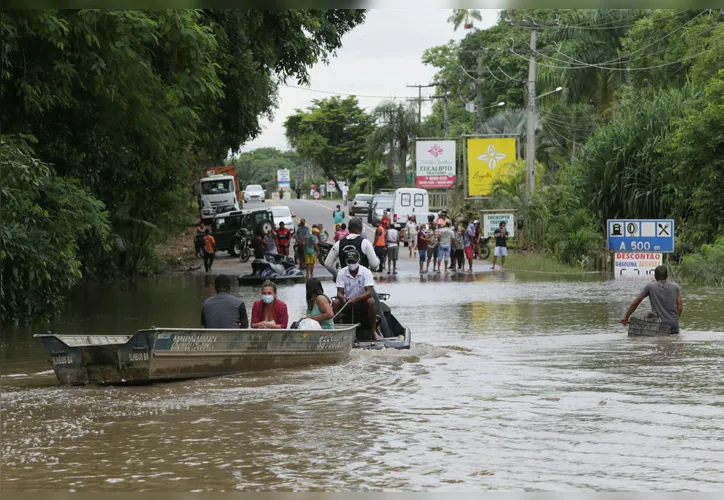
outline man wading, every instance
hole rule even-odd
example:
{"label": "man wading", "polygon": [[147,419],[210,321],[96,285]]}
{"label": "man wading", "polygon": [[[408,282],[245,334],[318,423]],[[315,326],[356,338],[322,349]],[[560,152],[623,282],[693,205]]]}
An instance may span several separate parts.
{"label": "man wading", "polygon": [[646,285],[638,296],[629,307],[625,315],[620,321],[626,327],[629,323],[629,318],[635,311],[644,298],[648,297],[651,305],[652,311],[658,315],[660,321],[671,324],[671,334],[679,334],[679,320],[683,311],[683,306],[680,288],[676,283],[668,280],[668,272],[665,266],[662,265],[655,268],[654,275],[656,281]]}

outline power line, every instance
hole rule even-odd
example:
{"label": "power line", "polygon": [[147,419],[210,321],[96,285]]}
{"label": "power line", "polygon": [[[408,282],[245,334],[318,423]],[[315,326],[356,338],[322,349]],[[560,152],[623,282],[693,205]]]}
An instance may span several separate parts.
{"label": "power line", "polygon": [[284,87],[318,93],[343,96],[363,98],[390,99],[390,100],[401,99],[414,99],[414,96],[393,96],[371,95],[348,93],[331,91],[316,89],[305,87],[286,84],[282,84]]}

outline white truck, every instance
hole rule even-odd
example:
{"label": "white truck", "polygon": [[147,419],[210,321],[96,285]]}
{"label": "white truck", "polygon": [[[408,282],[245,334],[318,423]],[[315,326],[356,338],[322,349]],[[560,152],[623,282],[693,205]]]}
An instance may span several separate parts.
{"label": "white truck", "polygon": [[207,222],[212,221],[217,212],[226,212],[240,210],[241,208],[237,194],[237,177],[230,175],[216,174],[205,177],[200,180],[200,190],[199,205],[202,221]]}

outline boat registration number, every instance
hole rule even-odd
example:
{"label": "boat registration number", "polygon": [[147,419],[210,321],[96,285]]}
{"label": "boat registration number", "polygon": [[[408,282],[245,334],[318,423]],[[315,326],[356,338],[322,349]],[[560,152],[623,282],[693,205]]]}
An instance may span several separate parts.
{"label": "boat registration number", "polygon": [[131,352],[133,353],[129,353],[129,361],[134,362],[138,362],[147,361],[149,360],[149,356],[147,352]]}
{"label": "boat registration number", "polygon": [[323,336],[320,337],[316,347],[319,350],[328,350],[341,349],[344,343],[342,339],[336,339],[330,336]]}
{"label": "boat registration number", "polygon": [[70,356],[64,355],[66,356],[57,356],[53,357],[53,364],[58,365],[72,364],[73,362],[72,357]]}

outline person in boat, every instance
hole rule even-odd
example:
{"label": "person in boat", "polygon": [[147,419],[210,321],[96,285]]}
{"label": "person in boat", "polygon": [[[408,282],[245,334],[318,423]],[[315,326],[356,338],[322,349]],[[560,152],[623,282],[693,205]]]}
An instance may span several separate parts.
{"label": "person in boat", "polygon": [[305,317],[319,322],[323,329],[334,329],[332,318],[334,317],[331,299],[325,295],[322,285],[319,279],[315,278],[309,278],[306,285],[307,312]]}
{"label": "person in boat", "polygon": [[202,305],[201,314],[201,323],[205,328],[222,329],[228,329],[249,328],[249,323],[246,308],[244,302],[241,298],[231,294],[231,281],[228,276],[223,274],[215,277],[215,290],[216,294],[206,299]]}
{"label": "person in boat", "polygon": [[276,232],[278,241],[278,250],[281,255],[288,256],[289,252],[291,233],[289,229],[285,227],[284,221],[279,223],[279,228]]}
{"label": "person in boat", "polygon": [[644,298],[649,297],[650,304],[653,312],[657,314],[661,322],[668,322],[671,326],[671,334],[679,334],[679,320],[683,311],[683,305],[681,293],[679,285],[672,281],[668,281],[668,272],[665,266],[661,265],[655,268],[654,273],[655,281],[647,284],[638,296],[629,307],[625,315],[620,321],[626,327],[629,323],[629,318],[635,311]]}
{"label": "person in boat", "polygon": [[336,277],[337,295],[333,301],[333,309],[336,314],[344,307],[352,309],[354,318],[362,318],[366,316],[369,322],[370,328],[374,333],[375,341],[383,338],[377,334],[377,310],[374,295],[374,282],[371,270],[360,264],[361,257],[356,248],[348,246],[343,254],[346,266],[339,270]]}
{"label": "person in boat", "polygon": [[344,254],[348,249],[353,248],[357,251],[360,257],[359,263],[363,266],[369,269],[377,269],[380,263],[372,244],[369,240],[362,236],[363,224],[361,218],[353,217],[349,222],[348,228],[349,234],[335,243],[330,250],[323,265],[335,277],[337,273],[336,263],[341,269],[347,265],[344,261]]}
{"label": "person in boat", "polygon": [[287,306],[284,302],[277,298],[277,287],[272,281],[266,281],[261,287],[262,299],[254,302],[252,309],[251,328],[260,329],[286,329],[288,324],[288,311]]}

